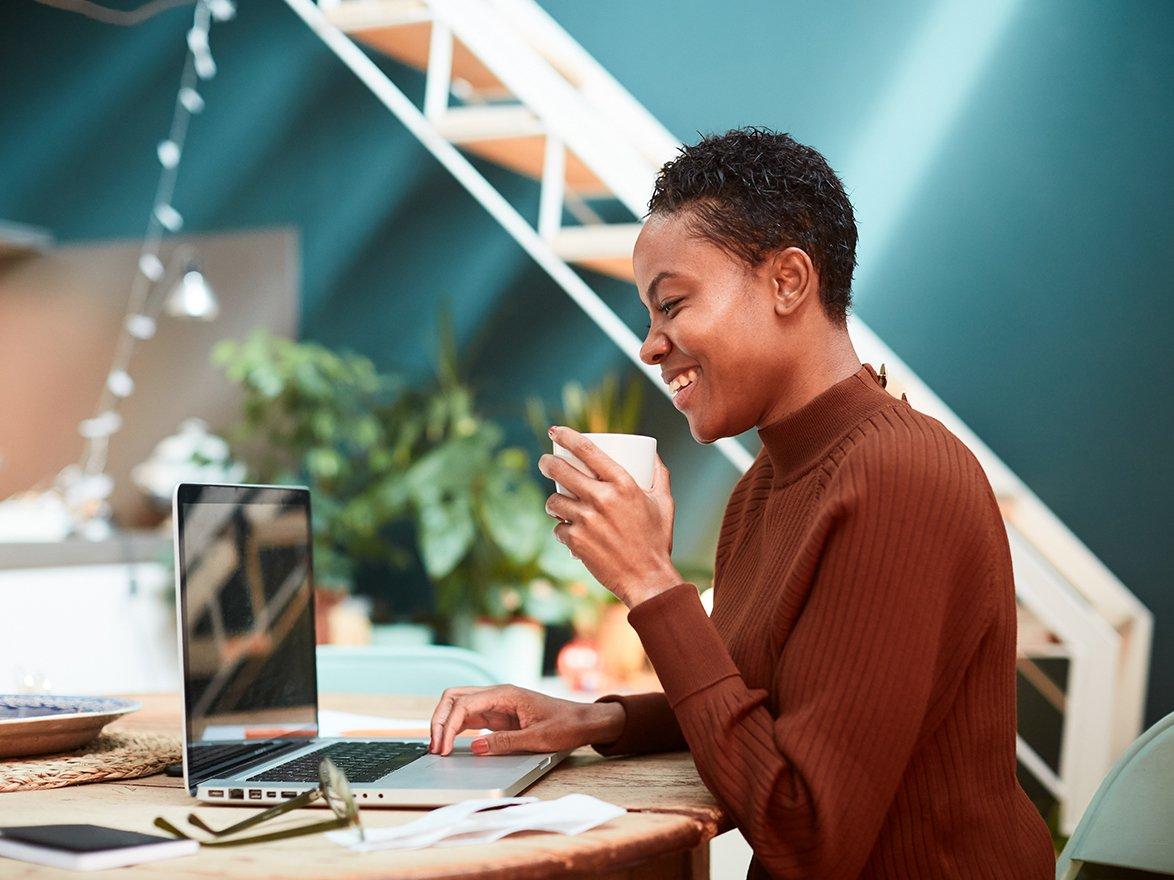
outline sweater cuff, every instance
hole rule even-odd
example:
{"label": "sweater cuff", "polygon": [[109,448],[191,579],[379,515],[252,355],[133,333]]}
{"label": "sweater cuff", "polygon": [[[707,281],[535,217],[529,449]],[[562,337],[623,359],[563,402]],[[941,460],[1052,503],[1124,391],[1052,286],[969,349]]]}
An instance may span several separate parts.
{"label": "sweater cuff", "polygon": [[609,757],[618,755],[645,754],[683,750],[687,748],[674,715],[663,693],[654,692],[645,694],[625,695],[609,694],[596,700],[597,703],[612,702],[620,703],[625,711],[625,725],[619,737],[611,742],[591,745],[598,754]]}
{"label": "sweater cuff", "polygon": [[636,605],[628,614],[627,619],[638,634],[664,690],[669,703],[674,709],[686,698],[730,676],[740,677],[740,672],[701,604],[697,588],[692,583],[682,583]]}

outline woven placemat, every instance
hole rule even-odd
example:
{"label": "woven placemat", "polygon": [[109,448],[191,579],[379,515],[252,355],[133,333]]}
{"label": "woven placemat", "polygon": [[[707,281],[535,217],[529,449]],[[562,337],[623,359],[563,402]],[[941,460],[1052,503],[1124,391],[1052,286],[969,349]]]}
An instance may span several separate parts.
{"label": "woven placemat", "polygon": [[75,750],[51,755],[0,761],[0,792],[45,789],[112,780],[136,778],[154,774],[181,760],[181,747],[178,738],[152,733],[118,731],[104,733],[89,743]]}

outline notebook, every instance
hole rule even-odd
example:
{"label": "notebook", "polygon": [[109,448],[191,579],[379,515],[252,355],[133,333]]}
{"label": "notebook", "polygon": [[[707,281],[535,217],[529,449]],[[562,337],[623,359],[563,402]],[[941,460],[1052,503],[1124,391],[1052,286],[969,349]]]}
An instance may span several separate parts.
{"label": "notebook", "polygon": [[60,868],[85,871],[133,865],[139,863],[195,854],[199,848],[198,842],[86,824],[62,824],[0,827],[0,856]]}

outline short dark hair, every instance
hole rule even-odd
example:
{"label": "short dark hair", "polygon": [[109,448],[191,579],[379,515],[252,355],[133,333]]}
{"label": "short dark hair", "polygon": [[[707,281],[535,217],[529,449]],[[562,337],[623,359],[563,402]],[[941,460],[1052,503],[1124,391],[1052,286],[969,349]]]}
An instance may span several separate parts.
{"label": "short dark hair", "polygon": [[688,208],[697,234],[753,267],[773,253],[792,245],[807,252],[820,276],[820,299],[828,316],[844,324],[851,301],[851,281],[856,262],[857,230],[852,206],[840,180],[820,153],[785,134],[758,127],[749,127],[703,137],[696,145],[680,147],[678,156],[664,165],[657,176],[648,214],[671,214]]}

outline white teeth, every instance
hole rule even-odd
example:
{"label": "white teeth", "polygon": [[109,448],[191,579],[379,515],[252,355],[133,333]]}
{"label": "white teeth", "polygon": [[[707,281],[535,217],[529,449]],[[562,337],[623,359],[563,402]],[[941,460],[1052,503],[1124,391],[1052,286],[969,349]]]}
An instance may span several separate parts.
{"label": "white teeth", "polygon": [[674,395],[682,389],[690,385],[696,380],[697,374],[696,370],[691,369],[675,378],[670,384],[670,390]]}

